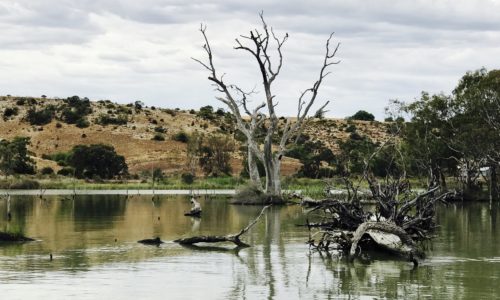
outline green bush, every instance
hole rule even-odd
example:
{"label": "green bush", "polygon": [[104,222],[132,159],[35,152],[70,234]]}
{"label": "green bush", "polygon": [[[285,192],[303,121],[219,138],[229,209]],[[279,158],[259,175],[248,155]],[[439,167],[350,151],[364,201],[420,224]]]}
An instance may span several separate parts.
{"label": "green bush", "polygon": [[5,140],[0,140],[0,171],[7,175],[12,174],[35,174],[35,163],[33,159],[29,156],[29,152],[27,148],[30,143],[30,138],[26,137],[14,137],[11,141]]}
{"label": "green bush", "polygon": [[55,113],[55,109],[56,108],[51,105],[48,106],[38,111],[37,112],[36,108],[30,108],[27,113],[26,118],[31,125],[44,125],[50,123],[54,117]]}
{"label": "green bush", "polygon": [[90,125],[89,121],[84,118],[81,118],[77,120],[75,124],[78,128],[86,128],[90,126]]}
{"label": "green bush", "polygon": [[354,124],[351,124],[344,130],[349,133],[353,133],[356,132],[357,128]]}
{"label": "green bush", "polygon": [[65,167],[61,169],[57,172],[58,175],[67,176],[73,176],[74,172],[75,172],[74,168],[70,167]]}
{"label": "green bush", "polygon": [[197,115],[198,116],[202,118],[207,120],[211,120],[214,119],[214,114],[213,107],[211,106],[203,106],[205,107],[201,107],[200,110]]}
{"label": "green bush", "polygon": [[112,124],[113,125],[123,125],[127,124],[128,120],[128,119],[127,115],[122,114],[117,117],[105,115],[106,114],[101,114],[97,120],[96,119],[96,123],[97,123],[104,126]]}
{"label": "green bush", "polygon": [[363,110],[359,110],[359,111],[354,114],[354,115],[350,117],[350,119],[355,120],[370,121],[374,121],[375,119],[374,115],[368,112]]}
{"label": "green bush", "polygon": [[3,115],[5,119],[6,118],[17,115],[19,110],[17,107],[12,107],[14,108],[9,107],[5,108]]}
{"label": "green bush", "polygon": [[58,153],[48,154],[42,154],[42,158],[45,159],[51,160],[57,162],[58,165],[62,166],[66,166],[67,164],[67,160],[70,154],[71,153],[63,152],[56,152]]}
{"label": "green bush", "polygon": [[10,185],[10,188],[13,189],[39,189],[40,187],[40,186],[39,182],[34,180],[28,179],[24,179],[15,182]]}
{"label": "green bush", "polygon": [[156,133],[153,137],[152,140],[157,141],[164,141],[165,139],[164,135],[160,133]]}
{"label": "green bush", "polygon": [[161,126],[158,126],[154,128],[154,131],[160,133],[166,133],[167,131],[167,129]]}
{"label": "green bush", "polygon": [[43,175],[50,175],[54,174],[54,170],[50,167],[45,167],[41,169],[40,172]]}
{"label": "green bush", "polygon": [[174,141],[178,141],[183,143],[187,143],[189,141],[189,137],[186,133],[181,131],[173,136],[173,139]]}
{"label": "green bush", "polygon": [[192,184],[194,182],[195,176],[193,174],[189,173],[184,173],[181,175],[181,179],[183,183],[188,184]]}
{"label": "green bush", "polygon": [[95,178],[97,176],[103,179],[110,179],[116,176],[128,174],[128,168],[123,156],[117,154],[113,146],[101,144],[94,144],[92,145],[76,145],[71,151],[70,155],[67,159],[67,164],[75,169],[75,176],[78,178]]}

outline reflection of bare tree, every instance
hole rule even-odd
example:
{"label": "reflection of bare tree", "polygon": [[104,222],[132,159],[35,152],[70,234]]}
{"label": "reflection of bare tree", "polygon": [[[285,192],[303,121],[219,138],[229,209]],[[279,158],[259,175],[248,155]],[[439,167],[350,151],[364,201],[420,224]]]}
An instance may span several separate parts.
{"label": "reflection of bare tree", "polygon": [[190,219],[192,224],[191,231],[193,232],[197,232],[199,231],[201,219],[200,218],[192,217]]}

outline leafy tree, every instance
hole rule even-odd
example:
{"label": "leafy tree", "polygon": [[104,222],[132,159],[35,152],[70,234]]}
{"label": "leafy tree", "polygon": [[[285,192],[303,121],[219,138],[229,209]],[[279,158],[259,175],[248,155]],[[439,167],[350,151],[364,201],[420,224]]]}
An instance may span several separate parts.
{"label": "leafy tree", "polygon": [[338,160],[337,172],[344,174],[353,173],[362,174],[365,168],[365,162],[367,162],[369,157],[375,152],[376,146],[368,137],[360,135],[356,133],[352,133],[349,139],[339,144],[340,154]]}
{"label": "leafy tree", "polygon": [[153,182],[159,182],[163,180],[164,180],[164,174],[162,170],[163,169],[158,168],[154,168],[153,173],[152,171],[152,176]]}
{"label": "leafy tree", "polygon": [[56,109],[53,105],[48,105],[48,106],[42,109],[38,110],[34,107],[30,108],[27,112],[26,118],[31,125],[44,125],[50,123],[54,117]]}
{"label": "leafy tree", "polygon": [[[453,92],[454,97],[450,107],[454,114],[450,122],[452,127],[454,136],[453,145],[454,150],[460,155],[468,171],[468,165],[475,163],[476,167],[489,166],[489,181],[490,199],[498,198],[498,181],[497,174],[500,161],[500,70],[496,70],[488,71],[484,68],[473,72],[469,72],[464,75]],[[466,186],[470,185],[470,176],[466,175]],[[477,169],[474,173],[479,173]]]}
{"label": "leafy tree", "polygon": [[81,98],[77,96],[72,96],[64,100],[65,104],[62,109],[61,117],[66,123],[71,124],[76,124],[80,127],[89,127],[85,125],[85,116],[92,112],[90,101],[88,98]]}
{"label": "leafy tree", "polygon": [[232,170],[230,163],[231,154],[234,150],[234,144],[228,137],[213,135],[215,136],[210,136],[206,139],[198,150],[199,152],[199,164],[206,176],[213,176],[230,175]]}
{"label": "leafy tree", "polygon": [[328,177],[332,171],[331,169],[322,167],[325,164],[331,167],[336,162],[336,158],[332,151],[325,146],[321,141],[312,141],[307,138],[304,142],[298,143],[287,152],[288,157],[299,159],[303,165],[302,166],[298,173],[299,176],[313,178]]}
{"label": "leafy tree", "polygon": [[113,146],[101,144],[95,144],[91,145],[78,145],[73,148],[70,155],[67,160],[69,165],[74,168],[76,177],[81,178],[93,178],[97,176],[103,179],[110,179],[116,176],[127,174],[128,168],[124,157],[116,153]]}
{"label": "leafy tree", "polygon": [[357,112],[348,119],[356,120],[369,121],[374,121],[375,119],[374,115],[368,112],[363,110],[360,110]]}
{"label": "leafy tree", "polygon": [[138,100],[134,102],[134,106],[135,110],[139,111],[142,110],[143,106],[144,108],[144,103],[142,101]]}
{"label": "leafy tree", "polygon": [[211,120],[214,119],[214,114],[213,107],[209,105],[207,106],[205,106],[201,107],[199,112],[198,115],[200,117],[207,120]]}
{"label": "leafy tree", "polygon": [[496,175],[500,158],[499,152],[500,144],[500,77],[500,70],[488,71],[481,69],[474,72],[469,72],[464,75],[450,96],[442,94],[432,96],[424,92],[420,99],[411,104],[405,105],[403,109],[411,115],[410,122],[404,124],[405,153],[414,163],[412,167],[427,174],[430,184],[439,183],[446,188],[445,175],[456,175],[464,182],[464,192],[477,190],[479,186],[478,180],[481,175],[480,167],[489,166],[490,176],[489,180],[490,198],[498,197],[498,180]]}
{"label": "leafy tree", "polygon": [[228,136],[215,135],[211,135],[207,137],[197,134],[193,134],[189,140],[187,148],[188,156],[188,167],[193,174],[197,165],[201,168],[206,176],[213,176],[215,177],[223,175],[230,175],[231,171],[232,171],[230,163],[231,154],[234,150],[234,143]]}
{"label": "leafy tree", "polygon": [[4,140],[0,140],[0,169],[5,175],[20,174],[35,174],[35,163],[33,159],[28,156],[29,152],[27,148],[30,142],[30,138],[26,137],[15,137],[12,141]]}
{"label": "leafy tree", "polygon": [[453,172],[457,167],[455,153],[450,146],[451,145],[453,136],[450,125],[450,119],[453,115],[450,109],[451,97],[443,94],[433,95],[423,92],[420,99],[404,107],[404,110],[412,116],[411,121],[404,126],[405,153],[413,163],[410,167],[413,171],[427,176],[429,185],[441,184],[444,187],[446,187],[445,173],[449,172]]}

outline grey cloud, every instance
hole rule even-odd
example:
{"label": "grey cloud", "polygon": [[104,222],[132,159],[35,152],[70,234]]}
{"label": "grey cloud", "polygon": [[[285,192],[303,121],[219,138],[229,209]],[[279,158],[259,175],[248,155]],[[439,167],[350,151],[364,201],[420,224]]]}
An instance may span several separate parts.
{"label": "grey cloud", "polygon": [[[500,5],[498,1],[482,1],[480,5],[473,1],[461,0],[445,0],[397,1],[387,0],[317,1],[219,0],[215,1],[147,0],[64,0],[14,0],[0,2],[0,61],[9,61],[9,68],[35,68],[29,58],[12,60],[11,55],[21,48],[23,55],[40,57],[48,62],[37,62],[41,69],[53,68],[43,83],[55,93],[88,95],[92,97],[128,101],[139,97],[151,105],[169,105],[164,99],[181,99],[184,107],[198,107],[209,103],[220,107],[213,98],[214,93],[203,69],[191,60],[191,55],[203,59],[202,40],[197,30],[200,22],[207,23],[219,71],[228,73],[226,78],[250,89],[259,82],[254,63],[251,59],[232,49],[234,37],[248,30],[261,27],[258,12],[263,10],[268,23],[281,33],[290,32],[290,39],[285,49],[285,64],[276,92],[281,99],[280,112],[292,114],[296,106],[295,100],[299,92],[314,82],[324,49],[324,41],[331,30],[336,32],[335,41],[343,42],[338,55],[342,63],[334,68],[332,77],[327,80],[320,95],[322,99],[334,100],[330,115],[345,116],[361,108],[371,110],[380,118],[388,99],[397,98],[408,100],[418,97],[421,90],[433,92],[449,91],[465,71],[482,67],[493,68],[498,66],[497,58],[500,54]],[[29,86],[34,95],[47,92],[36,93],[37,78],[21,73],[6,80],[0,76],[0,80],[14,91],[21,91]],[[56,75],[78,74],[74,77],[65,76],[65,86],[61,86],[61,78]],[[49,51],[52,47],[61,48],[57,51]],[[100,83],[91,79],[100,78]]]}

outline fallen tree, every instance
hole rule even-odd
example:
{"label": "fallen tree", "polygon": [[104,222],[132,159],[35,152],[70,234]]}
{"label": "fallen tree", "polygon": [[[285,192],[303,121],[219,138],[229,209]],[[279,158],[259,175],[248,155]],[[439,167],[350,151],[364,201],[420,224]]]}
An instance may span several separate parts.
{"label": "fallen tree", "polygon": [[[383,184],[370,174],[365,176],[376,205],[368,206],[361,206],[357,191],[353,184],[346,184],[349,191],[345,200],[324,199],[323,201],[306,201],[302,204],[315,206],[308,212],[308,220],[306,225],[310,229],[309,245],[314,251],[330,253],[334,251],[348,255],[352,261],[365,250],[380,249],[403,257],[418,265],[418,258],[423,258],[423,253],[418,246],[418,242],[432,238],[432,234],[436,226],[434,219],[435,207],[437,202],[443,202],[454,196],[454,192],[440,192],[438,187],[429,187],[426,191],[418,193],[411,190],[409,182],[404,175],[397,178],[388,177]],[[309,223],[309,218],[320,219],[314,223]]]}
{"label": "fallen tree", "polygon": [[235,234],[216,236],[197,236],[185,238],[174,240],[174,242],[184,245],[193,245],[199,243],[211,243],[230,242],[234,243],[236,246],[241,248],[246,247],[250,247],[250,245],[245,243],[241,241],[240,237],[251,229],[257,222],[266,210],[270,205],[266,205],[261,211],[257,217],[244,228],[242,230]]}

